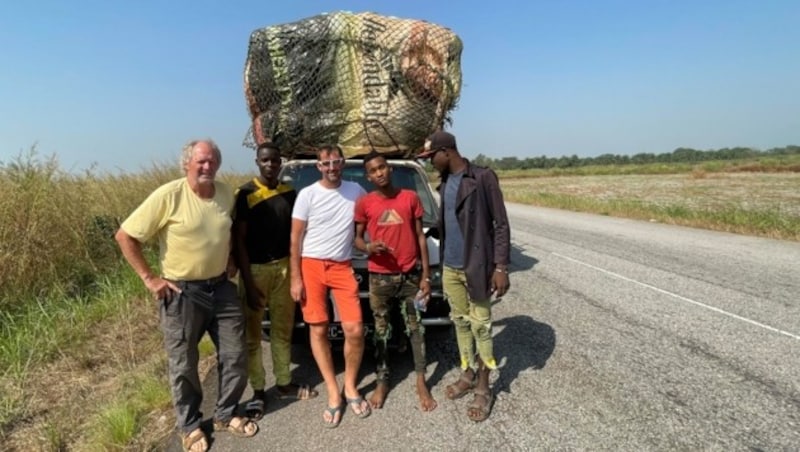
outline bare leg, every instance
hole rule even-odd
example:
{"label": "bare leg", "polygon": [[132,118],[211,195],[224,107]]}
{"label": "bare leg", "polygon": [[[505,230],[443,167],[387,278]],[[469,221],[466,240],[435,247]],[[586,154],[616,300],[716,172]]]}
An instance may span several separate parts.
{"label": "bare leg", "polygon": [[420,407],[423,412],[432,411],[437,407],[437,402],[433,398],[426,383],[424,373],[418,372],[416,382],[416,389],[420,402]]}
{"label": "bare leg", "polygon": [[489,379],[490,369],[481,362],[478,372],[477,381],[475,389],[486,391],[490,390],[489,389]]}
{"label": "bare leg", "polygon": [[[346,398],[353,399],[360,397],[356,383],[363,355],[364,347],[364,335],[362,322],[343,322],[342,325],[345,336],[344,353],[345,362],[344,393]],[[369,406],[363,407],[363,403],[357,414],[365,409],[369,409]]]}
{"label": "bare leg", "polygon": [[[335,374],[329,341],[327,335],[328,327],[328,323],[310,324],[310,340],[312,352],[326,386],[329,407],[337,407],[341,405],[342,401],[338,385]],[[330,416],[330,413],[326,412],[323,416]],[[330,421],[330,417],[326,417],[325,420]]]}
{"label": "bare leg", "polygon": [[342,323],[345,336],[344,352],[345,364],[344,386],[345,394],[348,398],[357,397],[358,393],[356,385],[356,381],[363,355],[364,347],[363,323],[359,322]]}

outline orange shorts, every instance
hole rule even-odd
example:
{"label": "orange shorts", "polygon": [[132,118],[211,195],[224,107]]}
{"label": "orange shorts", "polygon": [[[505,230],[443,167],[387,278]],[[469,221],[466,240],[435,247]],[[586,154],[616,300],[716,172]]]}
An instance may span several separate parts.
{"label": "orange shorts", "polygon": [[302,277],[304,285],[306,298],[301,304],[301,309],[305,323],[313,324],[329,322],[328,311],[328,288],[335,302],[335,308],[338,313],[338,319],[342,322],[362,322],[362,315],[358,292],[358,286],[350,261],[342,262],[302,257],[301,263]]}

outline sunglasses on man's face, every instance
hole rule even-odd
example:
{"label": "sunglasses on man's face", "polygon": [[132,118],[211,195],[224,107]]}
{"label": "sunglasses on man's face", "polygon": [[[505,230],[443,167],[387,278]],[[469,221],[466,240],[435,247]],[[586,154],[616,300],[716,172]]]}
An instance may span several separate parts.
{"label": "sunglasses on man's face", "polygon": [[331,159],[333,160],[318,161],[318,164],[322,167],[327,167],[332,168],[337,167],[343,164],[344,163],[344,159]]}

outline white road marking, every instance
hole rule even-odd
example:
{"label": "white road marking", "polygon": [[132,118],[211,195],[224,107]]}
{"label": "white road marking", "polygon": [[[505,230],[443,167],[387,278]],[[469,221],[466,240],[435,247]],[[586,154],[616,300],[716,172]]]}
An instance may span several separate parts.
{"label": "white road marking", "polygon": [[726,311],[688,298],[660,288],[641,282],[584,262],[558,253],[553,252],[552,254],[556,256],[576,263],[623,280],[636,284],[673,297],[686,302],[709,310],[762,328],[767,330],[787,336],[800,341],[800,336],[738,315]]}

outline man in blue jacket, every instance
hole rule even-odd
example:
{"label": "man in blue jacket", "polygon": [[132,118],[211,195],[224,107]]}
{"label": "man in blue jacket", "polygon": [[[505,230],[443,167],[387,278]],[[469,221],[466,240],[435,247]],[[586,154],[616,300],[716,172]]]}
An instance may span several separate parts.
{"label": "man in blue jacket", "polygon": [[451,316],[454,322],[462,372],[460,378],[446,388],[446,398],[453,400],[472,392],[474,397],[467,411],[468,417],[477,423],[489,417],[494,397],[489,386],[489,372],[498,367],[493,352],[491,325],[491,296],[502,297],[509,288],[508,268],[510,249],[510,230],[506,211],[497,176],[491,169],[475,166],[459,154],[454,135],[438,130],[425,141],[425,150],[417,157],[430,159],[433,166],[441,174],[441,183],[438,189],[441,198],[439,223],[440,257],[443,267],[443,288],[451,308]]}

